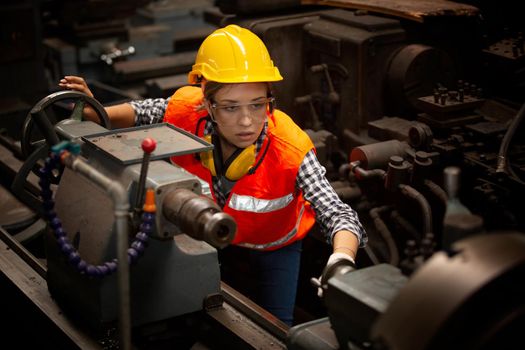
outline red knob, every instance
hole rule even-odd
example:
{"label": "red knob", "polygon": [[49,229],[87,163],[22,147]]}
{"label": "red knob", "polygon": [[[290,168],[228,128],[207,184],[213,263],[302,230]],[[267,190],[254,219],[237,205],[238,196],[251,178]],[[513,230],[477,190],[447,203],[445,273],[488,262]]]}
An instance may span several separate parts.
{"label": "red knob", "polygon": [[154,139],[150,138],[145,138],[142,142],[141,146],[144,152],[149,154],[153,152],[155,150],[156,146],[156,142]]}

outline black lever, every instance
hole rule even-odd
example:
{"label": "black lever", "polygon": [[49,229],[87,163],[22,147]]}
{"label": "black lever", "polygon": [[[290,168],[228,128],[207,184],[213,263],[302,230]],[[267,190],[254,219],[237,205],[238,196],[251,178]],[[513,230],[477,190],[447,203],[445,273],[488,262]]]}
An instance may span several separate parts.
{"label": "black lever", "polygon": [[146,138],[142,141],[141,146],[144,152],[144,156],[143,156],[140,175],[136,196],[135,204],[134,208],[136,213],[140,213],[142,210],[144,193],[145,191],[145,185],[146,179],[150,158],[151,153],[155,150],[156,146],[156,141],[151,138]]}

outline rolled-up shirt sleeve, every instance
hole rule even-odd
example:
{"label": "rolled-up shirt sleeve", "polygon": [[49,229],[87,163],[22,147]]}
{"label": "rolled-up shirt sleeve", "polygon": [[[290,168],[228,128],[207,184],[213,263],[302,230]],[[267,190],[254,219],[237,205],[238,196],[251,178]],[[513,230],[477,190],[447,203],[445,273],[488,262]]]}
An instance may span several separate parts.
{"label": "rolled-up shirt sleeve", "polygon": [[364,247],[367,242],[367,235],[359,219],[356,211],[347,204],[341,201],[326,177],[326,169],[319,162],[313,150],[306,154],[306,155],[299,169],[296,181],[297,186],[301,189],[306,200],[310,202],[316,214],[316,218],[322,232],[325,236],[328,243],[332,244],[333,237],[339,230],[346,230],[350,231],[356,235],[359,241],[360,247]]}
{"label": "rolled-up shirt sleeve", "polygon": [[164,115],[169,102],[169,98],[150,98],[142,100],[135,100],[128,102],[131,105],[135,112],[135,126],[146,125],[161,123],[163,120]]}

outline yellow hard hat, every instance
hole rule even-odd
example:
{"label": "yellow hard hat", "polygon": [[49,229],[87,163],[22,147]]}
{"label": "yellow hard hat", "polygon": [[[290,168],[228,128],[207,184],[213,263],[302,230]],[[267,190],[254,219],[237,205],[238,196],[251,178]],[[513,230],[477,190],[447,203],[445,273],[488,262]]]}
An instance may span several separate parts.
{"label": "yellow hard hat", "polygon": [[188,80],[191,85],[199,82],[203,78],[209,81],[224,83],[267,82],[279,81],[283,79],[279,72],[278,68],[274,66],[266,47],[260,38],[248,29],[242,28],[237,25],[230,25],[216,30],[205,39],[199,48],[196,59],[191,71],[188,76]]}

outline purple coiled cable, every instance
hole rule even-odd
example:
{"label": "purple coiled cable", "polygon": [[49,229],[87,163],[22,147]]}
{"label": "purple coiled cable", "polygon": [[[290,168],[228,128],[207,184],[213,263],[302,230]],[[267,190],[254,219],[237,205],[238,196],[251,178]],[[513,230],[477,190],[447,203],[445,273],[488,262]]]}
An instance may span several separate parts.
{"label": "purple coiled cable", "polygon": [[[53,193],[50,186],[50,179],[52,175],[52,171],[60,166],[60,156],[53,152],[46,160],[44,166],[39,169],[39,184],[41,188],[41,196],[43,200],[44,215],[53,231],[59,248],[66,257],[69,263],[78,271],[91,277],[97,277],[101,278],[114,273],[117,269],[118,262],[116,258],[99,265],[93,265],[83,260],[74,246],[70,242],[59,218],[54,210],[55,203],[53,199]],[[143,254],[150,236],[152,232],[155,219],[155,213],[145,212],[141,216],[142,221],[139,227],[139,230],[127,251],[129,264],[136,263]]]}

